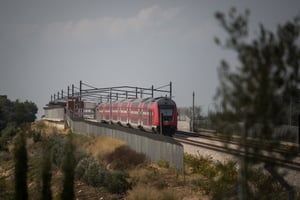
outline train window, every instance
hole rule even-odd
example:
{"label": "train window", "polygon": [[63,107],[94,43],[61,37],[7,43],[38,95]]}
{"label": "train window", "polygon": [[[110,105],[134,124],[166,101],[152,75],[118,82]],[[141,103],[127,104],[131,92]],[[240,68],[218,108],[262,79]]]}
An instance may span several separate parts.
{"label": "train window", "polygon": [[166,121],[172,121],[173,119],[173,109],[171,108],[162,108],[161,107],[160,112],[163,116],[163,119],[161,120]]}
{"label": "train window", "polygon": [[173,110],[171,109],[161,109],[161,114],[162,112],[163,116],[172,116],[173,114]]}

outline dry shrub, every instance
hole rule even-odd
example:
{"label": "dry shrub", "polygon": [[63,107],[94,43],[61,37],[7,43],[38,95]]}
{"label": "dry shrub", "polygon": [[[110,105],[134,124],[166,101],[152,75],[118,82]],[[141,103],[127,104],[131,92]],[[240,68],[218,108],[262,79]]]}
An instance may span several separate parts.
{"label": "dry shrub", "polygon": [[144,162],[146,159],[145,155],[141,153],[138,153],[131,149],[127,146],[123,145],[115,149],[115,151],[105,157],[106,161],[109,163],[110,167],[110,168],[120,170],[130,169]]}
{"label": "dry shrub", "polygon": [[149,169],[148,169],[145,167],[137,167],[129,171],[130,176],[132,184],[134,185],[132,186],[135,186],[141,183],[142,184],[148,184],[146,183],[150,180],[148,180]]}
{"label": "dry shrub", "polygon": [[163,191],[147,185],[138,185],[138,186],[129,191],[127,196],[126,199],[131,200],[141,200],[139,199],[148,200],[173,200],[182,199],[179,197],[172,191],[165,190]]}
{"label": "dry shrub", "polygon": [[113,138],[104,136],[99,136],[101,137],[93,137],[88,140],[90,141],[85,141],[85,142],[82,146],[82,150],[83,150],[88,153],[89,153],[96,159],[100,161],[102,161],[105,157],[113,152],[114,152],[115,149],[125,144],[124,142]]}

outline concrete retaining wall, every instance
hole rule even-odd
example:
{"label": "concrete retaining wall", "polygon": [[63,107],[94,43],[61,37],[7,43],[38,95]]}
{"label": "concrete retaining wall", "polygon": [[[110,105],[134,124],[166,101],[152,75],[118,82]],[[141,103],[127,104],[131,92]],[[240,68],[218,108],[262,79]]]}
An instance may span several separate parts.
{"label": "concrete retaining wall", "polygon": [[47,119],[42,119],[45,124],[50,127],[54,127],[58,129],[62,129],[61,130],[65,129],[65,122],[63,121],[54,121]]}
{"label": "concrete retaining wall", "polygon": [[183,159],[184,153],[183,146],[172,138],[170,137],[144,132],[138,130],[121,127],[117,125],[110,125],[84,121],[67,118],[67,122],[71,128],[73,132],[85,134],[90,135],[95,135],[99,136],[102,135],[112,137],[123,141],[127,143],[130,148],[140,153],[144,153],[149,161],[153,162],[157,162],[160,160],[165,160],[169,162],[171,166],[175,167],[182,173],[184,169],[184,163]]}
{"label": "concrete retaining wall", "polygon": [[45,117],[45,119],[48,119],[54,121],[63,121],[64,119],[65,112],[65,108],[61,106],[50,106],[48,107],[44,107]]}

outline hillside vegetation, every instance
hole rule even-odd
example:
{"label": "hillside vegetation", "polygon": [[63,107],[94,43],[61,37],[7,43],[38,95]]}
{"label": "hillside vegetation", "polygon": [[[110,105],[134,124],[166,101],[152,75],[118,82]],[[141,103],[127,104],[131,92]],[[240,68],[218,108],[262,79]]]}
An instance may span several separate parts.
{"label": "hillside vegetation", "polygon": [[[132,151],[124,142],[108,137],[94,137],[72,133],[68,130],[59,130],[53,127],[48,127],[41,121],[17,130],[15,135],[8,143],[6,151],[0,151],[0,199],[16,199],[15,157],[14,153],[18,143],[20,132],[24,132],[28,167],[26,184],[28,193],[28,199],[127,199],[131,200],[140,199],[158,200],[163,199],[235,199],[237,176],[236,166],[234,162],[222,163],[214,163],[211,158],[204,158],[200,156],[185,155],[185,173],[181,174],[166,161],[161,159],[158,163],[150,163],[146,161],[145,155]],[[253,177],[253,187],[258,196],[252,196],[259,199],[259,197],[285,199],[286,192],[267,176],[256,170]],[[260,186],[264,188],[263,192],[259,193]]]}
{"label": "hillside vegetation", "polygon": [[[28,126],[23,130],[26,140],[26,147],[28,159],[27,184],[28,192],[28,199],[40,199],[47,193],[43,193],[47,176],[47,158],[51,159],[48,175],[49,188],[51,199],[62,199],[64,184],[66,178],[65,169],[67,168],[70,173],[73,167],[74,175],[74,194],[76,199],[174,199],[181,199],[185,197],[202,197],[201,192],[190,188],[186,181],[184,176],[177,173],[175,169],[169,167],[169,164],[163,160],[158,163],[150,163],[146,161],[145,155],[137,153],[130,149],[124,142],[107,137],[93,137],[71,133],[70,130],[59,130],[53,127],[48,127],[41,121]],[[7,144],[7,150],[0,152],[0,184],[1,188],[0,199],[14,199],[15,195],[15,180],[14,171],[15,167],[14,158],[14,150],[16,143],[16,138],[21,130],[17,130],[16,136],[12,137]],[[68,144],[72,146],[72,156],[68,158]],[[69,162],[73,166],[66,166]]]}

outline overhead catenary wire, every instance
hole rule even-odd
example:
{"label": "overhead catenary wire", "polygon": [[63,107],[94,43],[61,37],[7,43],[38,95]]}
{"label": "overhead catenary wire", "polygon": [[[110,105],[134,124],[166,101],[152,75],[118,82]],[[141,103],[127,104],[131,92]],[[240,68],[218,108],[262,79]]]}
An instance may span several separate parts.
{"label": "overhead catenary wire", "polygon": [[[93,86],[87,83],[80,81],[79,87],[73,84],[67,87],[67,91],[61,90],[61,92],[57,92],[52,96],[51,94],[51,102],[60,101],[66,101],[70,99],[78,98],[78,100],[92,101],[98,103],[104,100],[111,100],[113,101],[123,99],[141,98],[145,98],[158,96],[157,94],[161,94],[159,96],[171,96],[171,90],[172,83],[167,84],[154,89],[153,85],[147,88],[145,87],[127,86],[105,87],[101,88]],[[169,86],[170,90],[162,89]]]}

